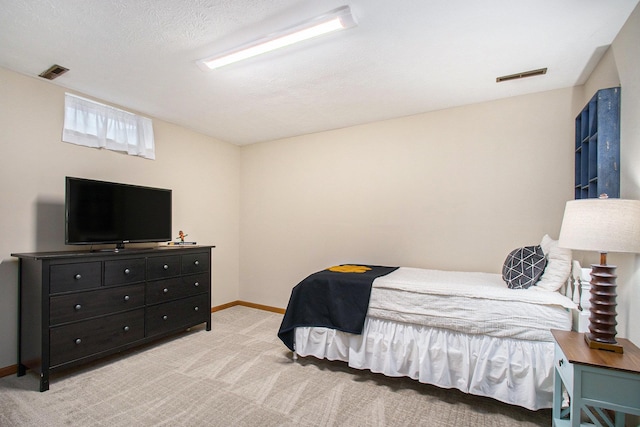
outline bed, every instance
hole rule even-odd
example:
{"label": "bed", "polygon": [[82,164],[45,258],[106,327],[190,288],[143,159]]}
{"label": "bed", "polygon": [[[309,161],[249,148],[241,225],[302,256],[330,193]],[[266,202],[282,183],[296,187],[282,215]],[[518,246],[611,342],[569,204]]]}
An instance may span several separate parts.
{"label": "bed", "polygon": [[[536,250],[543,258],[542,271],[527,279],[533,282],[528,286],[517,289],[505,282],[505,272],[508,256],[502,274],[444,271],[405,267],[386,267],[362,265],[343,265],[312,274],[294,288],[278,335],[293,352],[294,357],[307,356],[347,362],[350,367],[364,369],[390,376],[406,376],[425,383],[487,397],[532,410],[552,407],[554,344],[550,329],[570,330],[572,326],[572,310],[577,308],[573,296],[574,290],[571,272],[571,252],[557,247],[557,243],[546,235]],[[363,305],[361,295],[352,295],[350,290],[366,288],[368,280],[370,289],[368,299]],[[300,295],[305,286],[314,290]],[[347,270],[359,268],[368,270],[358,272]]]}

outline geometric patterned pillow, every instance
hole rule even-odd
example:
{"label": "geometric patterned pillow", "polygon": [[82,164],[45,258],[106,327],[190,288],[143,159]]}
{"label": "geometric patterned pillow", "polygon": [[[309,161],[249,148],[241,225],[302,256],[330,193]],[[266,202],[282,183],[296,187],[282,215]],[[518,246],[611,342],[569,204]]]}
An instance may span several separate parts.
{"label": "geometric patterned pillow", "polygon": [[502,271],[502,277],[510,289],[526,289],[535,284],[539,280],[543,273],[546,266],[546,259],[544,254],[540,245],[536,246],[529,246],[513,250],[507,257],[504,263]]}

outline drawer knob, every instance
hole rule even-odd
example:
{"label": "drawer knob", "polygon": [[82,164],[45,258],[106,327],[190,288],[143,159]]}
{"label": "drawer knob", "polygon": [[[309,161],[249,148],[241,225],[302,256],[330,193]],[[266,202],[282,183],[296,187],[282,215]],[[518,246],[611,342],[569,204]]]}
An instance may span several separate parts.
{"label": "drawer knob", "polygon": [[76,346],[77,345],[81,344],[82,340],[79,338],[78,337],[75,341]]}
{"label": "drawer knob", "polygon": [[166,293],[164,294],[168,293],[169,289],[168,291],[168,288],[164,288],[163,291],[163,293]]}
{"label": "drawer knob", "polygon": [[77,274],[74,276],[75,280],[80,280],[82,278],[81,274]]}
{"label": "drawer knob", "polygon": [[198,305],[197,307],[196,305],[194,308],[194,311],[198,311],[199,309]]}
{"label": "drawer knob", "polygon": [[130,300],[130,296],[129,295],[125,295],[124,297],[124,301],[128,301]]}
{"label": "drawer knob", "polygon": [[126,275],[130,274],[131,272],[132,271],[128,268],[125,268],[124,273]]}
{"label": "drawer knob", "polygon": [[164,264],[163,267],[164,270],[168,270],[169,266],[166,264]]}
{"label": "drawer knob", "polygon": [[199,282],[195,282],[194,285],[196,287],[200,286],[199,285]]}
{"label": "drawer knob", "polygon": [[130,329],[130,327],[128,326],[126,326],[123,328],[124,332],[128,332]]}
{"label": "drawer knob", "polygon": [[167,320],[168,318],[167,314],[166,316],[165,314],[162,318],[163,320]]}
{"label": "drawer knob", "polygon": [[564,360],[563,359],[559,359],[558,364],[560,366],[562,366],[564,364]]}
{"label": "drawer knob", "polygon": [[76,304],[74,307],[75,310],[78,311],[82,308],[81,304]]}
{"label": "drawer knob", "polygon": [[198,266],[199,265],[199,261],[197,260],[195,260],[194,263],[195,266]]}

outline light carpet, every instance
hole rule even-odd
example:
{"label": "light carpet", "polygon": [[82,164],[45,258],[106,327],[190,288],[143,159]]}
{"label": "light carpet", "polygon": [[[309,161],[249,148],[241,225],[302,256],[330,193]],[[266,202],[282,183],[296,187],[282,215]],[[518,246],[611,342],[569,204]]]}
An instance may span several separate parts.
{"label": "light carpet", "polygon": [[237,306],[212,314],[212,332],[206,332],[202,326],[147,346],[77,368],[51,375],[50,391],[38,393],[38,378],[32,372],[23,377],[9,376],[0,379],[0,426],[299,426],[430,426],[437,427],[460,426],[551,426],[551,410],[531,411],[484,398],[422,384],[407,378],[393,378],[349,368],[345,363],[320,360],[311,357],[292,362],[291,354],[276,336],[283,315]]}

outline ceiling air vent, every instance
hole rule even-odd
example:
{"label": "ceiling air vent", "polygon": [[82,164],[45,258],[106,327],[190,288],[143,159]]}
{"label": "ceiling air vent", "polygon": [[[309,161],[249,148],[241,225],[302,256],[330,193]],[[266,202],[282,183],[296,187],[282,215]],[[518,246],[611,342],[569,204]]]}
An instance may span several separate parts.
{"label": "ceiling air vent", "polygon": [[70,70],[69,69],[56,64],[55,64],[48,69],[40,74],[39,75],[39,76],[47,79],[52,80],[65,73]]}
{"label": "ceiling air vent", "polygon": [[501,82],[518,79],[546,74],[548,68],[544,68],[522,72],[514,74],[498,77],[496,78],[496,82]]}

